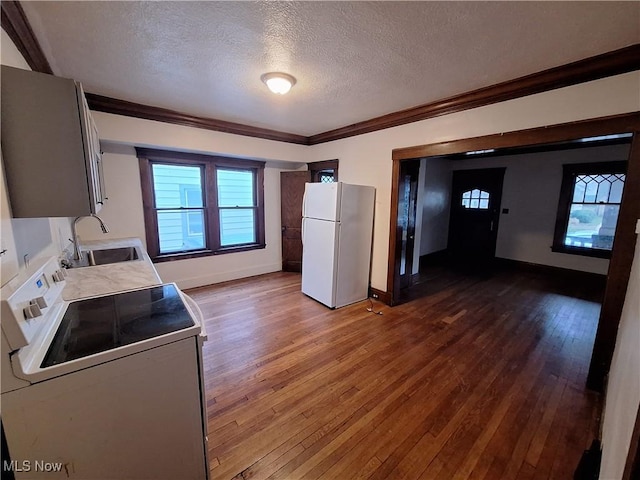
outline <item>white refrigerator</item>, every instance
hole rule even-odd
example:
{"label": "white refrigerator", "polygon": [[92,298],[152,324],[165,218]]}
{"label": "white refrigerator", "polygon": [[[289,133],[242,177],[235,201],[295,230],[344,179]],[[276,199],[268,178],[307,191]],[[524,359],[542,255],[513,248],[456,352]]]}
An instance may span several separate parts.
{"label": "white refrigerator", "polygon": [[302,292],[331,308],[336,308],[367,299],[368,295],[374,211],[375,189],[370,186],[353,185],[339,182],[335,183],[306,183],[302,214],[302,236],[303,244],[302,267]]}

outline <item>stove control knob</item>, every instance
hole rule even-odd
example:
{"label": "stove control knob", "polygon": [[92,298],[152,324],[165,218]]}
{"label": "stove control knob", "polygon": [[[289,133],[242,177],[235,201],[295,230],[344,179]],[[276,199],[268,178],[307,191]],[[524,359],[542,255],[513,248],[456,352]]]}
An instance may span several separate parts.
{"label": "stove control knob", "polygon": [[31,304],[25,307],[24,306],[23,312],[26,319],[32,319],[42,315],[41,309],[35,304]]}
{"label": "stove control knob", "polygon": [[35,298],[30,301],[30,305],[36,305],[41,309],[45,308],[48,306],[44,297],[40,296]]}
{"label": "stove control knob", "polygon": [[53,278],[54,282],[60,282],[64,281],[67,275],[66,270],[64,269],[59,269],[53,274]]}

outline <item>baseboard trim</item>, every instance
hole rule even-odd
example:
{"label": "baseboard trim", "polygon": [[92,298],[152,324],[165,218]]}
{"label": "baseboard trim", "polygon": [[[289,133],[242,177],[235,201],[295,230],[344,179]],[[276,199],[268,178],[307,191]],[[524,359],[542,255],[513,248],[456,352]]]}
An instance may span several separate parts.
{"label": "baseboard trim", "polygon": [[369,297],[370,297],[379,301],[380,301],[385,304],[391,306],[392,302],[391,301],[391,296],[388,292],[376,289],[377,288],[369,287]]}
{"label": "baseboard trim", "polygon": [[419,263],[421,269],[428,264],[432,265],[435,264],[439,264],[447,260],[449,256],[449,252],[448,249],[444,249],[436,251],[420,256]]}
{"label": "baseboard trim", "polygon": [[[183,277],[178,272],[171,270],[171,265],[177,262],[166,262],[155,265],[161,277],[168,282],[175,282],[180,289],[186,290],[225,282],[235,280],[281,271],[281,264],[267,264],[239,270],[224,272],[219,272],[205,275],[189,277]],[[186,262],[190,260],[183,260]]]}
{"label": "baseboard trim", "polygon": [[599,476],[601,464],[602,452],[600,441],[595,439],[588,450],[584,450],[583,454],[574,473],[574,480],[596,480]]}
{"label": "baseboard trim", "polygon": [[510,268],[534,272],[565,276],[566,277],[579,277],[583,279],[588,279],[597,282],[606,282],[607,278],[607,275],[570,269],[561,267],[540,264],[536,264],[518,260],[496,257],[495,260],[497,264]]}

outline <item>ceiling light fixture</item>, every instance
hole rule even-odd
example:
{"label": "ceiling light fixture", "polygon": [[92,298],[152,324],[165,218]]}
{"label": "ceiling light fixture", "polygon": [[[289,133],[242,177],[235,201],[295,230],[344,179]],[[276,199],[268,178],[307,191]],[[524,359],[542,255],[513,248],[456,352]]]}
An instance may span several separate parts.
{"label": "ceiling light fixture", "polygon": [[287,93],[296,82],[296,79],[292,76],[288,74],[279,72],[269,72],[271,73],[266,73],[261,76],[261,79],[273,93],[283,95]]}

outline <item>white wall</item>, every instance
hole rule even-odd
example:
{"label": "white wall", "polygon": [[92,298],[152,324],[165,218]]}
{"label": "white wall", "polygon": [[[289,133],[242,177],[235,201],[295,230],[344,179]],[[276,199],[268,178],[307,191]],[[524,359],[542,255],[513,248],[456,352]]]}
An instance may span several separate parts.
{"label": "white wall", "polygon": [[[623,475],[626,458],[628,453],[636,416],[640,405],[640,374],[638,369],[640,365],[640,309],[640,240],[638,239],[619,328],[609,376],[605,404],[602,445],[602,461],[599,479],[603,480],[620,479]],[[640,234],[640,219],[635,232]]]}
{"label": "white wall", "polygon": [[[525,97],[358,136],[308,147],[144,120],[102,113],[95,113],[101,140],[130,145],[162,147],[293,162],[307,162],[338,158],[340,162],[340,179],[344,182],[376,186],[376,200],[371,285],[379,290],[386,290],[387,261],[389,237],[392,149],[512,131],[636,111],[640,110],[640,71],[629,73]],[[174,266],[182,278],[192,278],[195,274],[181,261]],[[199,263],[200,275],[212,268],[209,264]]]}
{"label": "white wall", "polygon": [[421,226],[421,241],[419,245],[420,256],[447,249],[449,223],[452,169],[451,161],[441,158],[428,158],[422,160],[421,169],[424,164],[425,175],[424,194],[418,201],[422,203],[423,207]]}
{"label": "white wall", "polygon": [[175,282],[183,289],[281,270],[282,265],[280,219],[280,171],[305,168],[305,156],[307,147],[233,135],[151,121],[93,112],[105,153],[103,159],[106,192],[109,199],[99,214],[111,230],[109,234],[102,234],[98,223],[91,219],[82,219],[78,225],[78,232],[83,240],[114,238],[133,236],[141,238],[145,243],[145,232],[138,162],[133,145],[182,150],[266,160],[264,188],[265,196],[265,230],[266,249],[167,262],[157,263],[156,267],[163,281]]}
{"label": "white wall", "polygon": [[107,143],[178,150],[185,150],[202,153],[217,154],[262,160],[268,160],[304,163],[310,161],[308,147],[301,145],[236,135],[208,130],[99,112],[92,112],[93,116],[97,126],[101,143]]}
{"label": "white wall", "polygon": [[617,145],[569,150],[565,150],[455,161],[451,164],[454,170],[506,167],[501,208],[509,208],[509,213],[500,216],[496,249],[496,257],[601,274],[607,273],[609,263],[607,259],[596,258],[553,252],[549,249],[552,245],[562,177],[562,165],[566,163],[579,163],[628,160],[629,145]]}
{"label": "white wall", "polygon": [[337,157],[340,161],[340,181],[370,185],[376,187],[376,202],[371,283],[372,287],[386,291],[387,262],[389,243],[389,232],[392,164],[392,149],[486,135],[632,112],[640,110],[640,71],[629,73],[525,97],[388,129],[313,146],[309,148],[308,161],[316,161]]}

